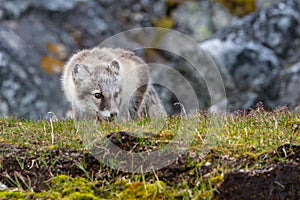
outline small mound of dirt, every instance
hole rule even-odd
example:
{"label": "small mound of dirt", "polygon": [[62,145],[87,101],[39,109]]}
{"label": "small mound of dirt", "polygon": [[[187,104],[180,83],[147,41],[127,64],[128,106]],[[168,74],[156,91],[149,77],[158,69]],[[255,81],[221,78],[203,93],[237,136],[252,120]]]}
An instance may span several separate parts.
{"label": "small mound of dirt", "polygon": [[145,137],[137,137],[134,133],[124,132],[115,132],[108,135],[107,136],[111,143],[115,145],[121,149],[125,151],[129,151],[137,153],[138,152],[153,150],[154,147],[157,147],[161,144],[153,139],[156,136],[150,133],[144,133],[143,136]]}
{"label": "small mound of dirt", "polygon": [[237,199],[241,200],[243,199],[248,200],[255,199],[259,200],[263,199],[282,200],[287,199],[296,200],[300,199],[300,165],[280,165],[273,168],[267,169],[265,170],[246,173],[240,172],[233,172],[226,175],[224,181],[221,185],[218,190],[220,193],[219,197],[222,199],[234,200]]}
{"label": "small mound of dirt", "polygon": [[287,159],[287,163],[280,163],[272,164],[264,169],[247,172],[233,172],[226,174],[223,182],[218,189],[218,194],[215,195],[221,199],[228,199],[233,200],[237,199],[241,200],[243,199],[248,200],[255,199],[259,200],[262,199],[283,200],[288,199],[292,200],[296,200],[300,199],[300,167],[299,163],[300,157],[300,146],[292,145],[287,144],[279,147],[276,153],[271,154],[269,158],[272,158],[283,157]]}
{"label": "small mound of dirt", "polygon": [[24,189],[30,189],[36,191],[48,189],[47,180],[57,175],[64,174],[73,177],[86,177],[86,174],[83,168],[84,168],[91,174],[96,174],[99,170],[100,162],[89,153],[66,149],[44,150],[35,151],[35,150],[0,143],[0,151],[1,153],[0,160],[2,167],[0,171],[0,182],[10,187],[16,187],[15,183],[20,183],[20,186]]}

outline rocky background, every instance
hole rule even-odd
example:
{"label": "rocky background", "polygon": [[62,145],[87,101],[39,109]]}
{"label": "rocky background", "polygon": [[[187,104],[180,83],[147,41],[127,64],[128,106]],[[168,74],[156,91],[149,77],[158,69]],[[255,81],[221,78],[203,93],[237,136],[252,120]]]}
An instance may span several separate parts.
{"label": "rocky background", "polygon": [[[243,1],[231,0],[204,0],[200,1],[168,0],[151,1],[147,0],[128,0],[124,1],[110,0],[97,1],[89,0],[74,0],[70,1],[60,0],[45,1],[41,0],[0,0],[0,115],[12,115],[36,120],[46,118],[49,111],[53,112],[59,117],[63,117],[69,106],[62,93],[60,85],[60,75],[67,58],[80,49],[94,47],[107,38],[122,31],[139,27],[151,26],[162,27],[177,30],[197,40],[202,48],[212,57],[217,64],[222,74],[226,89],[227,100],[220,98],[220,104],[227,104],[227,110],[248,109],[262,101],[267,108],[274,108],[286,105],[292,108],[296,107],[300,101],[300,4],[298,0],[266,0],[247,0]],[[189,64],[181,59],[162,53],[151,54],[143,52],[140,54],[148,61],[160,61],[185,74],[190,80],[198,96],[200,109],[207,109],[212,106],[219,106],[210,104],[210,98],[205,85],[201,78],[186,70]],[[176,108],[172,105],[176,100],[170,91],[163,88],[157,88],[169,113],[176,113]],[[178,85],[172,78],[153,71],[154,78],[164,78]],[[139,42],[134,38],[124,38],[124,42]],[[196,56],[199,52],[199,60],[201,52],[193,51]]]}

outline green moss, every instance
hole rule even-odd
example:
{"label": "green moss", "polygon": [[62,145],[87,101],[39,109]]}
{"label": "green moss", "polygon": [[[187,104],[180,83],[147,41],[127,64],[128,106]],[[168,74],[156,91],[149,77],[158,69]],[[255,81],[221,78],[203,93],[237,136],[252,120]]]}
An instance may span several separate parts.
{"label": "green moss", "polygon": [[61,194],[57,192],[53,191],[49,190],[51,191],[44,191],[35,193],[29,192],[27,195],[26,199],[51,199],[56,200],[61,198]]}
{"label": "green moss", "polygon": [[24,193],[20,192],[4,191],[5,192],[0,192],[0,199],[6,200],[7,198],[7,200],[14,199],[22,199],[26,198],[27,195]]}
{"label": "green moss", "polygon": [[13,192],[9,191],[5,192],[0,192],[0,199],[58,199],[79,200],[95,200],[100,199],[93,194],[96,189],[93,182],[89,182],[89,181],[83,178],[72,178],[64,175],[60,175],[49,180],[49,185],[51,189],[48,191],[37,192],[35,193],[30,191],[18,192]]}
{"label": "green moss", "polygon": [[170,198],[174,197],[171,191],[167,190],[166,185],[164,182],[160,181],[156,181],[153,183],[137,182],[121,181],[117,181],[111,186],[112,192],[113,190],[112,196],[110,196],[110,198],[129,199],[163,199]]}
{"label": "green moss", "polygon": [[3,191],[5,192],[0,192],[0,199],[3,200],[10,200],[19,199],[17,200],[26,199],[57,199],[61,196],[60,195],[59,193],[51,192],[52,191],[36,193],[30,191],[24,192],[19,192],[21,191],[15,192],[17,191],[11,192],[13,191]]}
{"label": "green moss", "polygon": [[61,194],[63,198],[78,199],[98,199],[98,198],[94,196],[94,189],[95,191],[94,183],[90,182],[87,180],[83,178],[71,178],[67,176],[63,175],[59,175],[61,176],[54,177],[51,181],[50,179],[50,186],[54,192],[57,192]]}
{"label": "green moss", "polygon": [[77,200],[98,200],[99,198],[94,196],[93,194],[90,194],[78,192],[73,192],[75,193],[72,193],[69,195],[63,198],[66,198],[64,199]]}

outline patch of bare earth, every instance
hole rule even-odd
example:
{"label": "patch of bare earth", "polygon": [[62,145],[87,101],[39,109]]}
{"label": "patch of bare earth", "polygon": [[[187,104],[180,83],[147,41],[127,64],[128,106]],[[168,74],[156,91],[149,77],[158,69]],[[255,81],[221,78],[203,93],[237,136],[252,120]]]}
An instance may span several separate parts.
{"label": "patch of bare earth", "polygon": [[[220,199],[228,199],[232,200],[239,199],[239,200],[246,199],[261,199],[284,200],[296,200],[300,199],[300,146],[286,144],[278,148],[276,152],[269,155],[261,155],[261,157],[265,157],[266,162],[270,164],[262,169],[245,172],[237,171],[226,174],[223,182],[218,189],[219,194],[218,195]],[[284,158],[286,162],[279,162],[277,158]]]}

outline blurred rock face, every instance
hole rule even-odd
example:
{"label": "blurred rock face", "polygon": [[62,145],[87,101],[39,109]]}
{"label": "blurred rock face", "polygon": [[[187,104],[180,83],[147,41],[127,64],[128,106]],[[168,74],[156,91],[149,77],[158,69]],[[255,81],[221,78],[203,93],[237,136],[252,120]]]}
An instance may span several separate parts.
{"label": "blurred rock face", "polygon": [[279,96],[280,96],[278,104],[281,105],[288,105],[293,108],[298,106],[299,110],[300,102],[300,62],[299,62],[287,68],[280,71],[280,80],[281,78],[280,85],[280,91]]}
{"label": "blurred rock face", "polygon": [[234,25],[219,32],[212,38],[200,45],[209,52],[222,70],[227,72],[223,74],[225,80],[230,80],[231,84],[227,87],[228,103],[229,110],[246,109],[254,105],[260,101],[264,103],[266,107],[273,108],[280,105],[287,105],[294,107],[299,99],[300,93],[295,91],[295,94],[284,99],[281,94],[286,93],[286,88],[281,85],[290,85],[291,78],[295,75],[290,74],[284,78],[280,75],[286,66],[299,60],[300,30],[300,26],[299,1],[287,0],[260,11],[244,18]]}
{"label": "blurred rock face", "polygon": [[[44,118],[47,112],[52,111],[59,117],[63,116],[69,107],[62,93],[60,83],[60,73],[67,58],[80,49],[94,47],[107,38],[122,31],[137,27],[152,26],[158,24],[183,32],[199,41],[206,39],[201,45],[216,62],[222,74],[228,98],[227,107],[232,110],[239,109],[246,109],[261,101],[268,107],[272,108],[279,105],[287,104],[294,108],[299,102],[299,92],[294,94],[298,83],[299,71],[295,70],[286,71],[286,67],[299,61],[300,23],[299,4],[297,0],[287,0],[273,5],[240,20],[233,17],[224,9],[208,0],[199,2],[195,1],[183,1],[172,8],[162,0],[153,2],[149,0],[141,1],[136,0],[120,1],[111,0],[101,1],[79,0],[68,1],[62,0],[43,1],[37,0],[0,0],[0,115],[12,115],[34,119]],[[184,74],[190,81],[198,96],[199,104],[202,109],[206,109],[211,106],[207,88],[203,79],[187,69],[190,65],[186,62],[162,53],[153,58],[146,53],[141,53],[147,61],[159,60]],[[157,88],[170,113],[175,113],[174,108],[168,105],[175,100],[171,93],[163,88]],[[188,48],[183,48],[182,55],[195,54],[195,59],[201,60],[201,52]],[[153,71],[154,79],[165,79],[174,85],[178,85],[178,81]],[[142,38],[124,38],[119,42],[128,43],[139,43]],[[235,25],[227,26],[234,21]],[[174,42],[173,48],[177,48]]]}
{"label": "blurred rock face", "polygon": [[146,1],[138,4],[137,1],[104,1],[76,0],[72,1],[58,0],[48,1],[30,0],[26,1],[20,0],[11,0],[13,1],[0,0],[0,115],[12,115],[34,119],[44,118],[48,111],[54,112],[57,116],[62,117],[69,108],[61,90],[60,81],[60,73],[67,58],[80,49],[94,47],[107,37],[131,28],[135,25],[146,26],[150,25],[147,12],[153,12],[150,2]]}

